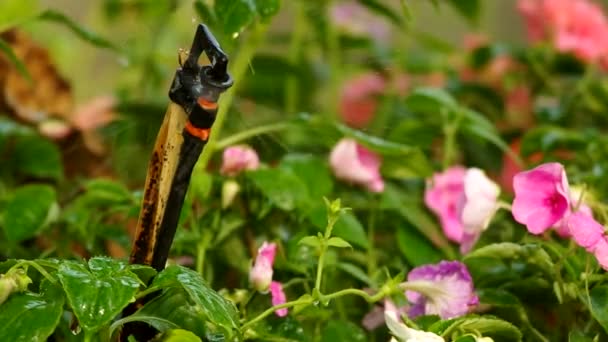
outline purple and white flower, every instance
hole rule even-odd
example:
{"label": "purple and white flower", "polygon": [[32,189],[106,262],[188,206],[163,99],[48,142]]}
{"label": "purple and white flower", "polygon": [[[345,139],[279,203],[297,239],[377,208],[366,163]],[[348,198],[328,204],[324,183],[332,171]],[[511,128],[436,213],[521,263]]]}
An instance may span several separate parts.
{"label": "purple and white flower", "polygon": [[437,314],[443,319],[447,319],[457,317],[468,313],[473,306],[477,305],[479,301],[477,296],[474,291],[472,279],[465,265],[458,261],[443,261],[434,265],[426,265],[415,268],[408,274],[408,281],[400,285],[406,290],[406,297],[412,304],[409,313],[409,317],[416,317],[422,315]]}

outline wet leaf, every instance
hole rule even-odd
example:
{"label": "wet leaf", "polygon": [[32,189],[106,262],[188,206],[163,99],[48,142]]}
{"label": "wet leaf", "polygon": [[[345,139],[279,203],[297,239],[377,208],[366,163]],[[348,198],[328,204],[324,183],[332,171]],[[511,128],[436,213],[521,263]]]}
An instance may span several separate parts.
{"label": "wet leaf", "polygon": [[130,271],[125,263],[102,257],[94,257],[89,260],[88,267],[77,262],[67,261],[61,264],[58,271],[58,276],[67,296],[69,303],[81,326],[85,330],[94,332],[111,321],[132,301],[140,285],[138,277]]}
{"label": "wet leaf", "polygon": [[55,330],[59,322],[63,312],[64,296],[60,287],[45,281],[42,286],[42,293],[38,294],[26,292],[13,295],[4,303],[0,307],[0,341],[27,341],[38,342],[47,341],[47,339]]}
{"label": "wet leaf", "polygon": [[231,334],[238,328],[238,314],[233,303],[223,297],[206,285],[205,281],[197,272],[181,266],[174,265],[168,267],[160,273],[154,280],[151,286],[157,286],[162,288],[173,287],[183,288],[189,296],[192,301],[196,304],[210,322],[222,328],[226,333]]}
{"label": "wet leaf", "polygon": [[330,320],[322,332],[321,342],[346,341],[359,342],[368,341],[364,330],[359,326],[349,321],[341,320]]}
{"label": "wet leaf", "polygon": [[224,32],[230,34],[240,33],[244,28],[252,22],[256,14],[256,8],[254,0],[232,0],[230,1],[215,1],[214,8],[217,17],[220,21]]}
{"label": "wet leaf", "polygon": [[255,4],[256,6],[257,12],[262,19],[267,19],[272,17],[278,13],[280,8],[281,0],[255,0]]}

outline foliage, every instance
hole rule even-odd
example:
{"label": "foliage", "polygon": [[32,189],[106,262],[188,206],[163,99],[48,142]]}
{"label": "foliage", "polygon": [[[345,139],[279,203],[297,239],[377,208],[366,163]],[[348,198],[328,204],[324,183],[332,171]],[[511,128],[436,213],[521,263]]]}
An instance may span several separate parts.
{"label": "foliage", "polygon": [[[546,41],[519,46],[482,39],[466,46],[450,43],[416,28],[420,6],[406,1],[231,0],[157,1],[101,0],[88,5],[94,15],[87,20],[71,11],[30,0],[0,2],[0,218],[0,341],[100,341],[126,339],[127,327],[143,322],[155,329],[157,341],[387,341],[395,331],[386,328],[384,313],[397,306],[404,331],[429,332],[448,341],[594,341],[608,339],[606,266],[593,248],[582,248],[553,229],[534,235],[512,215],[513,175],[545,162],[561,162],[572,188],[582,192],[567,208],[574,213],[586,204],[599,222],[607,222],[608,152],[605,128],[608,110],[605,61],[587,61]],[[230,57],[229,70],[236,83],[221,99],[212,135],[193,173],[167,266],[161,271],[127,262],[142,197],[147,161],[168,100],[167,89],[177,65],[176,50],[189,45],[195,26],[192,20],[206,23]],[[440,173],[455,167],[483,169],[501,188],[488,223],[469,247],[451,237],[443,220],[427,198]],[[413,271],[446,260],[461,260],[471,278],[478,301],[467,312],[445,317],[431,310],[414,316],[411,291],[424,293],[424,286],[409,278]],[[36,120],[21,114],[45,94],[39,70],[48,75],[48,66],[37,68],[8,33],[8,29],[28,33],[55,58],[58,69],[72,74],[65,90],[74,98],[103,96],[97,88],[109,82],[114,101],[108,110],[84,106],[62,112],[56,107],[33,110]],[[436,20],[455,13],[472,28],[483,21],[485,1],[428,1]],[[276,244],[269,267],[270,293],[256,291],[251,285],[252,264],[263,241]],[[227,150],[247,144],[251,156],[236,172],[226,172]],[[8,80],[17,77],[34,89],[23,99],[9,94],[21,88]],[[45,124],[59,122],[70,134],[50,134]],[[96,79],[78,77],[84,66],[95,70]],[[357,149],[336,151],[344,139]]]}

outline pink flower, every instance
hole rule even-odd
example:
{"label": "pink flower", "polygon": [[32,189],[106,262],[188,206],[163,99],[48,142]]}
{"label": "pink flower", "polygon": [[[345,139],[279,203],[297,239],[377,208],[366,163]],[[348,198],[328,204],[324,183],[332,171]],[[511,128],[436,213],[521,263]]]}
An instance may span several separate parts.
{"label": "pink flower", "polygon": [[371,192],[382,192],[384,189],[384,182],[380,174],[380,167],[381,161],[379,156],[357,143],[354,139],[344,138],[338,142],[331,152],[330,157],[330,165],[336,177],[343,180],[364,186]]}
{"label": "pink flower", "polygon": [[[270,285],[270,289],[272,305],[274,306],[286,303],[286,296],[283,290],[281,283],[276,281],[272,281]],[[280,317],[285,317],[288,313],[288,308],[283,308],[275,311],[275,314]]]}
{"label": "pink flower", "polygon": [[406,289],[406,297],[413,304],[408,314],[412,318],[422,315],[437,314],[443,319],[447,319],[457,317],[466,314],[473,306],[477,305],[479,301],[477,296],[474,291],[472,279],[465,265],[458,261],[443,261],[434,265],[428,265],[417,267],[409,272],[407,282],[400,285]]}
{"label": "pink flower", "polygon": [[256,151],[249,147],[244,145],[239,145],[230,147],[224,150],[223,155],[223,160],[220,173],[224,175],[233,176],[245,170],[254,170],[258,168],[260,163]]}
{"label": "pink flower", "polygon": [[512,212],[516,221],[527,226],[527,229],[533,234],[540,234],[558,222],[568,214],[570,205],[569,190],[569,186],[565,171],[562,165],[558,163],[545,163],[531,170],[519,173],[514,176],[513,181],[515,196],[512,207]]}
{"label": "pink flower", "polygon": [[258,254],[249,276],[251,282],[256,290],[263,292],[267,291],[271,284],[273,273],[273,265],[276,252],[276,244],[264,242],[258,250]]}
{"label": "pink flower", "polygon": [[497,208],[497,201],[500,190],[498,186],[486,176],[482,170],[475,168],[465,169],[459,165],[448,169],[443,172],[434,175],[425,192],[425,203],[439,218],[443,231],[450,240],[461,243],[461,253],[467,253],[478,239],[482,231],[486,229]]}
{"label": "pink flower", "polygon": [[589,251],[593,251],[598,243],[603,240],[604,234],[604,227],[594,220],[592,216],[582,211],[578,211],[570,215],[567,220],[567,225],[570,234],[577,244]]}
{"label": "pink flower", "polygon": [[598,262],[604,270],[608,270],[608,242],[607,240],[604,236],[596,245],[593,251],[594,254]]}
{"label": "pink flower", "polygon": [[365,127],[373,118],[378,105],[378,97],[387,88],[385,79],[377,73],[365,73],[346,81],[342,90],[339,109],[343,121],[350,126],[357,128]]}
{"label": "pink flower", "polygon": [[437,173],[433,175],[432,181],[427,186],[424,197],[425,203],[439,218],[443,230],[448,239],[457,242],[462,241],[463,229],[460,216],[463,205],[464,197],[464,178],[466,171],[465,167],[455,166],[445,170],[443,173]]}
{"label": "pink flower", "polygon": [[376,41],[385,42],[389,39],[390,29],[386,22],[373,14],[368,9],[357,2],[353,1],[349,2],[343,2],[334,4],[330,9],[330,15],[332,23],[339,29],[350,34],[358,36],[369,36]]}
{"label": "pink flower", "polygon": [[608,23],[602,12],[601,7],[587,0],[519,0],[518,9],[525,19],[530,40],[534,42],[545,40],[550,41],[558,51],[572,53],[583,61],[592,62],[605,55],[608,41]]}

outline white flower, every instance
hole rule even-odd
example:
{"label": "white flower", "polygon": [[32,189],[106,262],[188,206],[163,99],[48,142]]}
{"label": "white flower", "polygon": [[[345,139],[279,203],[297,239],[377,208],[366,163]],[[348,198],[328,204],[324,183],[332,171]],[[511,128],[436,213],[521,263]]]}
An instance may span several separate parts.
{"label": "white flower", "polygon": [[408,327],[404,324],[398,321],[398,319],[396,316],[396,312],[389,310],[385,311],[385,320],[388,327],[394,337],[391,341],[400,342],[445,342],[445,340],[440,336],[430,332],[427,332],[414,329]]}

